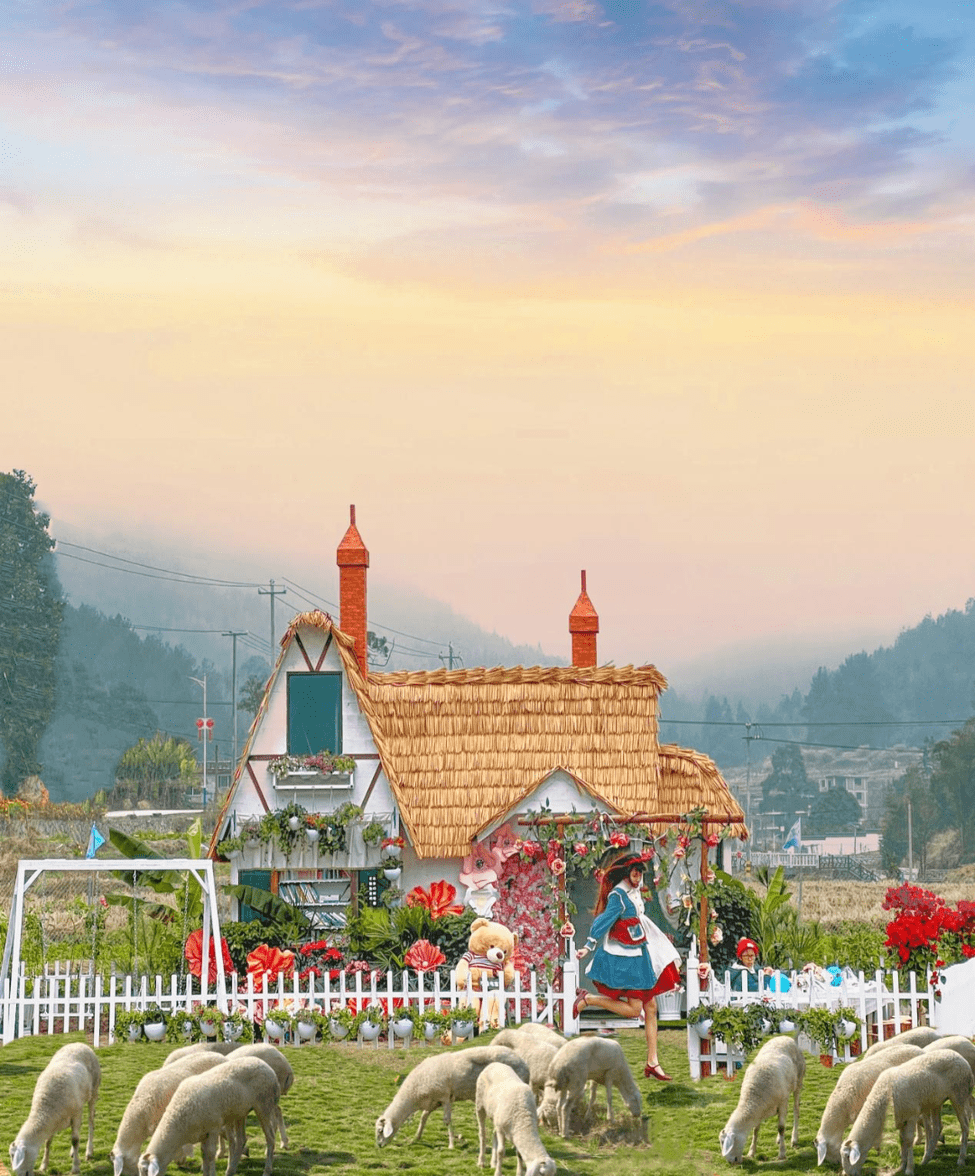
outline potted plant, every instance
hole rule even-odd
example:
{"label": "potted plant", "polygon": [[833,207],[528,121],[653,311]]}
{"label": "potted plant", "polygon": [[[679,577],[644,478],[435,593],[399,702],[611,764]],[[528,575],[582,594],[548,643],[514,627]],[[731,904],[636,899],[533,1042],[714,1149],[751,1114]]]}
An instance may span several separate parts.
{"label": "potted plant", "polygon": [[354,1018],[352,1032],[354,1036],[359,1036],[368,1041],[377,1040],[386,1025],[386,1015],[381,1005],[375,1004],[370,1004],[358,1012]]}
{"label": "potted plant", "polygon": [[152,1004],[143,1014],[142,1028],[147,1039],[151,1041],[162,1041],[166,1035],[168,1015],[156,1005]]}
{"label": "potted plant", "polygon": [[855,1010],[849,1007],[843,1007],[838,1010],[837,1039],[837,1047],[841,1048],[850,1042],[852,1052],[854,1046],[859,1044],[857,1039],[861,1029],[861,1022]]}
{"label": "potted plant", "polygon": [[811,1007],[798,1014],[800,1028],[818,1049],[821,1061],[827,1066],[832,1066],[837,1042],[839,1024],[842,1019],[838,1011],[820,1007]]}
{"label": "potted plant", "polygon": [[452,1040],[464,1039],[473,1035],[476,1018],[476,1009],[470,1006],[459,1006],[449,1011],[448,1020],[451,1031]]}
{"label": "potted plant", "polygon": [[372,818],[368,823],[364,825],[361,831],[362,839],[365,845],[375,847],[381,845],[387,836],[388,831],[385,823],[376,818]]}
{"label": "potted plant", "polygon": [[712,1011],[711,1035],[716,1039],[741,1052],[747,1052],[759,1043],[763,1035],[762,1023],[765,1018],[765,1010],[759,1003],[741,1006],[715,1006]]}
{"label": "potted plant", "polygon": [[316,1005],[298,1009],[294,1015],[293,1021],[296,1035],[299,1040],[312,1041],[319,1035],[324,1036],[328,1032],[329,1020]]}
{"label": "potted plant", "polygon": [[200,1007],[197,1013],[197,1019],[200,1032],[204,1037],[213,1039],[217,1037],[225,1016],[218,1007],[211,1005]]}
{"label": "potted plant", "polygon": [[265,1040],[283,1042],[292,1026],[292,1017],[286,1010],[279,1006],[268,1010],[263,1020],[263,1031]]}
{"label": "potted plant", "polygon": [[116,1039],[126,1039],[132,1042],[139,1041],[143,1036],[143,1011],[139,1009],[121,1009],[116,1012],[115,1021],[115,1033]]}
{"label": "potted plant", "polygon": [[242,857],[244,848],[249,839],[249,835],[242,831],[237,834],[222,840],[217,846],[217,852],[223,857],[229,860],[236,860]]}
{"label": "potted plant", "polygon": [[421,1012],[412,1005],[406,1004],[401,1007],[394,1009],[390,1019],[390,1026],[395,1036],[404,1039],[408,1039],[416,1032],[422,1032],[423,1021]]}
{"label": "potted plant", "polygon": [[330,1036],[335,1040],[341,1040],[349,1036],[353,1026],[355,1016],[346,1005],[336,1005],[331,1008],[326,1016]]}
{"label": "potted plant", "polygon": [[703,1039],[707,1038],[710,1033],[713,1019],[714,1005],[707,1003],[701,1003],[687,1011],[687,1023],[692,1026],[699,1037]]}
{"label": "potted plant", "polygon": [[448,1023],[447,1015],[431,1004],[424,1009],[420,1017],[424,1039],[431,1042],[441,1033]]}
{"label": "potted plant", "polygon": [[196,1017],[185,1009],[176,1009],[169,1014],[166,1030],[166,1036],[169,1041],[180,1044],[186,1044],[196,1039],[199,1035],[198,1021]]}
{"label": "potted plant", "polygon": [[225,1041],[239,1041],[243,1043],[253,1042],[253,1023],[242,1009],[238,1008],[226,1014],[222,1024],[222,1036]]}
{"label": "potted plant", "polygon": [[306,771],[306,762],[305,757],[291,754],[284,754],[268,760],[267,769],[277,780],[282,780],[288,776]]}

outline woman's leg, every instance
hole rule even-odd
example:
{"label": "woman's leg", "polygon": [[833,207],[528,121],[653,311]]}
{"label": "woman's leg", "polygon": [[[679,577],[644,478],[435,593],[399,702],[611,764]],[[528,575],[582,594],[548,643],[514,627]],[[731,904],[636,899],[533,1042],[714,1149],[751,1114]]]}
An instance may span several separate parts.
{"label": "woman's leg", "polygon": [[634,997],[626,998],[613,998],[596,992],[586,994],[582,1008],[595,1007],[623,1016],[638,1018],[643,1008],[641,1002]]}
{"label": "woman's leg", "polygon": [[667,1081],[671,1080],[659,1063],[657,1049],[658,1028],[657,1023],[657,1008],[655,998],[651,997],[643,1006],[645,1018],[645,1032],[647,1047],[647,1063],[644,1076],[652,1076],[660,1080]]}

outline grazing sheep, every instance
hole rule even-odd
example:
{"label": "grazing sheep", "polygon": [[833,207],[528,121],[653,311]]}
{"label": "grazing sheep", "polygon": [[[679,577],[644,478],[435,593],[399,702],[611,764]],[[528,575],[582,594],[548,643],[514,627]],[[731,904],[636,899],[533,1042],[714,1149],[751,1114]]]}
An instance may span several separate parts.
{"label": "grazing sheep", "polygon": [[[268,1043],[256,1043],[243,1046],[231,1056],[235,1061],[242,1057],[257,1057],[266,1062],[274,1071],[279,1081],[281,1097],[285,1095],[291,1088],[294,1082],[294,1071],[284,1054],[276,1047]],[[288,1148],[289,1144],[280,1104],[277,1108],[277,1127],[282,1147]]]}
{"label": "grazing sheep", "polygon": [[94,1051],[84,1043],[73,1043],[62,1047],[54,1053],[36,1081],[28,1117],[10,1146],[11,1170],[15,1176],[33,1176],[38,1154],[42,1144],[45,1150],[39,1169],[47,1169],[52,1136],[70,1125],[72,1152],[72,1173],[80,1172],[79,1145],[82,1113],[86,1103],[88,1107],[88,1136],[86,1159],[93,1159],[93,1138],[95,1103],[98,1097],[101,1078],[100,1066]]}
{"label": "grazing sheep", "polygon": [[537,1100],[543,1097],[551,1062],[558,1051],[565,1043],[565,1039],[560,1039],[558,1044],[543,1035],[517,1030],[502,1030],[491,1044],[509,1047],[527,1062],[530,1075],[529,1083]]}
{"label": "grazing sheep", "polygon": [[622,1050],[618,1042],[602,1037],[576,1037],[564,1044],[550,1062],[544,1102],[550,1106],[554,1099],[558,1128],[563,1138],[569,1135],[572,1105],[580,1099],[587,1081],[593,1080],[590,1105],[594,1102],[597,1084],[604,1084],[606,1090],[608,1119],[613,1122],[612,1087],[617,1086],[629,1111],[636,1117],[641,1117],[642,1099]]}
{"label": "grazing sheep", "polygon": [[785,1133],[789,1099],[793,1099],[793,1126],[791,1144],[795,1148],[798,1143],[799,1104],[805,1073],[805,1060],[802,1052],[791,1036],[776,1036],[766,1041],[744,1072],[738,1105],[719,1135],[722,1156],[731,1163],[740,1163],[748,1135],[753,1134],[749,1156],[755,1159],[759,1129],[762,1122],[776,1114],[778,1124],[778,1159],[785,1160]]}
{"label": "grazing sheep", "polygon": [[218,1054],[198,1052],[183,1057],[179,1062],[149,1072],[139,1081],[122,1117],[111,1153],[114,1176],[137,1176],[139,1159],[143,1145],[152,1135],[168,1105],[183,1079],[223,1065],[226,1059]]}
{"label": "grazing sheep", "polygon": [[281,1086],[272,1068],[258,1057],[246,1057],[239,1060],[231,1059],[205,1073],[185,1078],[179,1085],[155,1130],[146,1151],[139,1159],[139,1176],[160,1176],[187,1144],[202,1143],[203,1176],[215,1176],[215,1155],[220,1132],[227,1132],[231,1145],[226,1176],[234,1176],[243,1148],[244,1136],[243,1125],[250,1110],[255,1110],[264,1132],[267,1150],[263,1176],[272,1176],[277,1106]]}
{"label": "grazing sheep", "polygon": [[922,1164],[931,1158],[940,1135],[942,1104],[951,1101],[962,1131],[959,1166],[963,1166],[966,1154],[969,1123],[969,1104],[973,1083],[972,1073],[965,1059],[951,1050],[929,1051],[886,1071],[878,1077],[841,1149],[842,1167],[847,1176],[858,1176],[869,1150],[880,1149],[888,1106],[892,1106],[895,1124],[900,1136],[902,1168],[906,1176],[912,1176],[914,1169],[913,1147],[919,1121],[924,1124],[926,1143]]}
{"label": "grazing sheep", "polygon": [[500,1031],[493,1040],[492,1044],[511,1046],[510,1038],[529,1036],[548,1041],[559,1048],[568,1039],[549,1026],[541,1023],[526,1021],[516,1026],[512,1026]]}
{"label": "grazing sheep", "polygon": [[485,1167],[486,1119],[491,1118],[493,1125],[492,1160],[495,1176],[501,1176],[506,1144],[510,1140],[516,1151],[518,1176],[556,1176],[556,1163],[548,1154],[539,1136],[535,1095],[507,1065],[491,1063],[482,1070],[476,1084],[475,1103],[479,1132],[479,1167]]}
{"label": "grazing sheep", "polygon": [[941,1035],[935,1030],[929,1027],[919,1026],[903,1032],[887,1039],[878,1041],[869,1047],[861,1056],[860,1061],[872,1056],[878,1052],[895,1045],[911,1044],[923,1048],[937,1040]]}
{"label": "grazing sheep", "polygon": [[243,1047],[241,1042],[199,1042],[194,1044],[177,1048],[170,1053],[161,1065],[166,1066],[180,1061],[183,1057],[201,1052],[206,1052],[222,1056],[226,1056]]}
{"label": "grazing sheep", "polygon": [[495,1062],[507,1064],[526,1085],[530,1076],[527,1063],[511,1050],[504,1047],[485,1046],[462,1049],[424,1059],[404,1079],[394,1098],[376,1121],[375,1136],[377,1147],[382,1148],[389,1142],[401,1125],[417,1111],[423,1112],[413,1142],[419,1141],[430,1113],[438,1106],[442,1106],[444,1122],[448,1132],[449,1148],[454,1148],[454,1136],[451,1124],[451,1110],[454,1102],[474,1100],[477,1080],[485,1066]]}
{"label": "grazing sheep", "polygon": [[920,1055],[922,1051],[919,1046],[907,1044],[888,1048],[859,1064],[845,1066],[827,1102],[816,1139],[818,1166],[827,1162],[839,1165],[841,1146],[846,1130],[856,1118],[876,1080],[885,1070]]}
{"label": "grazing sheep", "polygon": [[[946,1035],[924,1047],[926,1053],[940,1049],[950,1049],[966,1059],[973,1073],[975,1079],[975,1045],[970,1038],[960,1035]],[[975,1104],[971,1111],[975,1116]]]}

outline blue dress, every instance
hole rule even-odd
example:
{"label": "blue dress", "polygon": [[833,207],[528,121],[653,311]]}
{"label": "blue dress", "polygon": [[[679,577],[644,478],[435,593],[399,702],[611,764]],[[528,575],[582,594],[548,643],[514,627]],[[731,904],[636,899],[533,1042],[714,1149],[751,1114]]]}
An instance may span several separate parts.
{"label": "blue dress", "polygon": [[[679,983],[680,954],[672,943],[644,913],[642,896],[623,882],[610,891],[605,909],[594,918],[586,945],[593,954],[586,972],[598,990],[610,997],[632,995],[642,1000],[677,987]],[[614,926],[624,919],[630,921],[633,936],[640,936],[640,942],[621,942],[610,934]]]}

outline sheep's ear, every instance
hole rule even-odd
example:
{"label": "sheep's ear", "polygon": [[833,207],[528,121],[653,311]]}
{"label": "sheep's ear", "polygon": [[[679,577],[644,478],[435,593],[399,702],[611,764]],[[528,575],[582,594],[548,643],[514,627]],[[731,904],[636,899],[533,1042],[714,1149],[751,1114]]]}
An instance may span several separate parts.
{"label": "sheep's ear", "polygon": [[816,1140],[817,1154],[817,1165],[822,1166],[826,1159],[828,1149],[827,1144],[824,1140]]}
{"label": "sheep's ear", "polygon": [[113,1154],[112,1158],[113,1166],[114,1176],[122,1176],[124,1164],[124,1157],[120,1154]]}
{"label": "sheep's ear", "polygon": [[18,1172],[24,1168],[26,1159],[26,1146],[16,1142],[11,1145],[11,1154],[12,1168],[14,1172]]}
{"label": "sheep's ear", "polygon": [[383,1121],[383,1137],[387,1139],[393,1135],[394,1131],[393,1125],[391,1121]]}
{"label": "sheep's ear", "polygon": [[855,1141],[851,1143],[849,1151],[849,1158],[851,1163],[855,1165],[860,1162],[861,1154],[859,1144]]}
{"label": "sheep's ear", "polygon": [[725,1130],[719,1135],[719,1139],[721,1146],[721,1153],[723,1158],[727,1158],[733,1153],[735,1141],[733,1133]]}
{"label": "sheep's ear", "polygon": [[158,1159],[154,1154],[149,1161],[147,1169],[147,1176],[160,1176],[160,1168]]}

